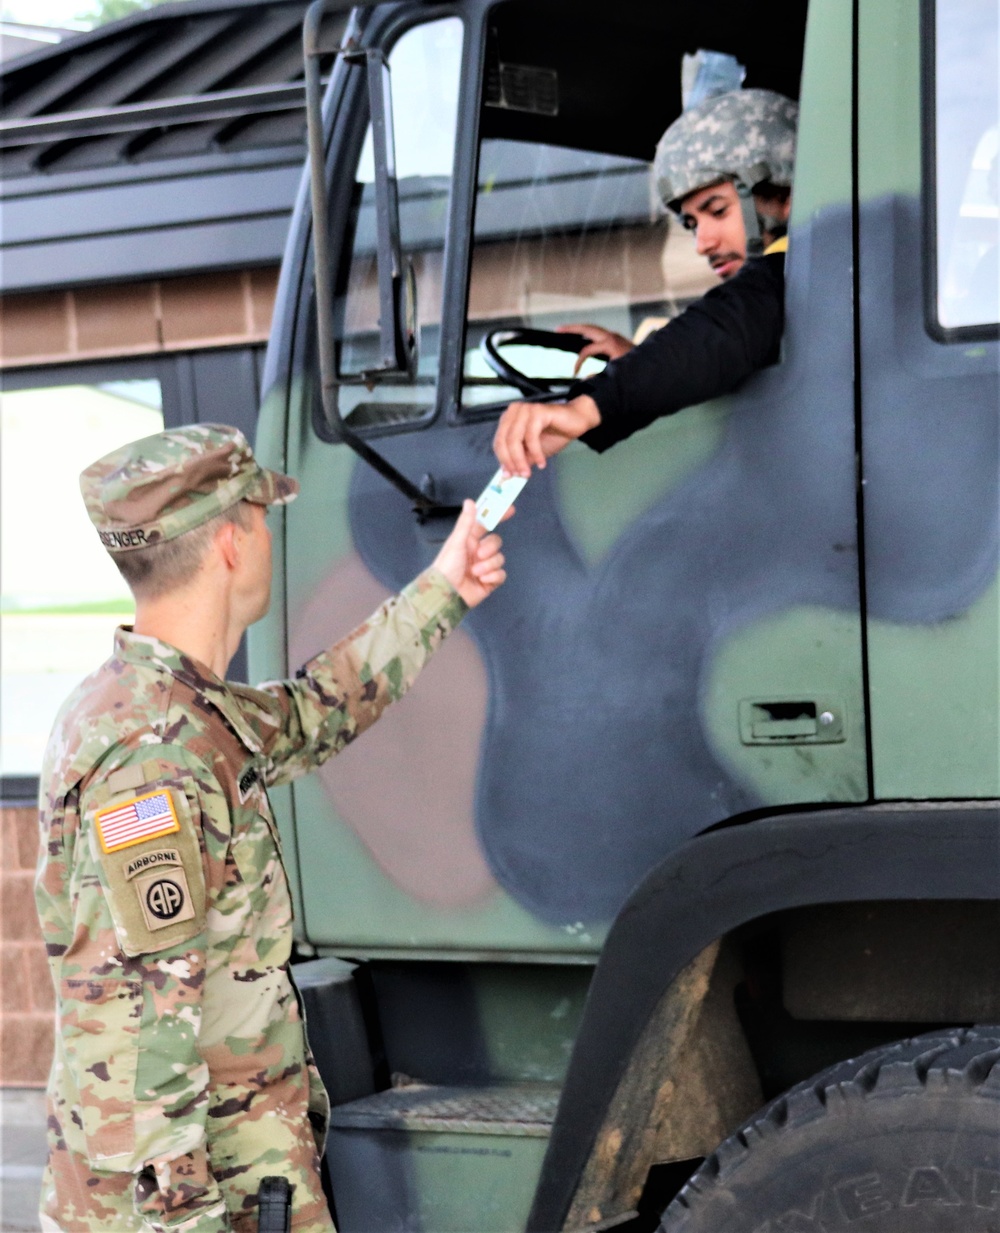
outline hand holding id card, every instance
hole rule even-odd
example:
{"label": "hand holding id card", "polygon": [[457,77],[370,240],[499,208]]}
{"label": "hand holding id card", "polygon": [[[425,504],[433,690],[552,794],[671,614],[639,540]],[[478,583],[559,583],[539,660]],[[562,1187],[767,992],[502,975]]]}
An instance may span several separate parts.
{"label": "hand holding id card", "polygon": [[476,520],[489,531],[494,530],[507,510],[513,503],[527,482],[527,478],[518,476],[505,476],[502,466],[494,475],[487,486],[476,501]]}

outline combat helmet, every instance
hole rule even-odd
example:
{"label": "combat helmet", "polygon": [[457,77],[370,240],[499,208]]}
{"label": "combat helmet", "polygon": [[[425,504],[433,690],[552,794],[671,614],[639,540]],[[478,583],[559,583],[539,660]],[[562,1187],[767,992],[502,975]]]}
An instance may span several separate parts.
{"label": "combat helmet", "polygon": [[709,97],[685,112],[665,131],[657,147],[653,165],[657,189],[664,203],[676,213],[683,198],[699,188],[725,178],[733,181],[744,205],[749,244],[760,234],[750,195],[755,186],[766,181],[778,186],[792,185],[798,105],[790,99],[765,89],[737,89]]}

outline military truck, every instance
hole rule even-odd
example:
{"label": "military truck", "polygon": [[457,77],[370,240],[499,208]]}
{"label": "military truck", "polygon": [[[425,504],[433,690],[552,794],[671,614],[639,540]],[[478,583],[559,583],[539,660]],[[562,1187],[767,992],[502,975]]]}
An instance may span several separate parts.
{"label": "military truck", "polygon": [[778,90],[801,104],[781,359],[727,397],[661,420],[601,456],[576,443],[530,480],[504,533],[510,581],[445,644],[407,699],[324,770],[274,794],[297,911],[298,973],[314,1049],[334,1102],[327,1154],[339,1229],[439,1232],[635,1229],[725,1233],[866,1229],[895,1233],[1000,1231],[1000,1027],[1000,971],[1000,731],[998,727],[998,23],[994,0],[485,0],[355,6],[319,0],[304,30],[311,152],[287,246],[267,361],[258,452],[303,481],[277,532],[276,603],[249,646],[254,679],[288,673],[429,563],[457,504],[490,479],[495,421],[510,399],[565,393],[574,362],[555,326],[587,320],[627,333],[675,313],[709,285],[687,237],[663,217],[649,186],[655,141],[681,111],[686,68],[707,48],[736,58],[749,85]]}

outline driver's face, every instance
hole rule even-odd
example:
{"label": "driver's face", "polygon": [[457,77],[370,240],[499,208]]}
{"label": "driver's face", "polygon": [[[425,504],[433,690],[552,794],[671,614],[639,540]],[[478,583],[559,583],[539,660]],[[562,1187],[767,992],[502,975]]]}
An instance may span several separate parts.
{"label": "driver's face", "polygon": [[683,226],[694,233],[696,251],[707,259],[714,272],[722,279],[731,278],[742,266],[746,258],[746,236],[740,201],[734,184],[729,180],[699,188],[681,200],[680,218]]}

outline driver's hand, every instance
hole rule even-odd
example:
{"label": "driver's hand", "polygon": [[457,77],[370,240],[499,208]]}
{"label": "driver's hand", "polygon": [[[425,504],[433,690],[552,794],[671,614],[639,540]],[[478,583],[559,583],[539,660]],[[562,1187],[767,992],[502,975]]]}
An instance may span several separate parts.
{"label": "driver's hand", "polygon": [[501,465],[508,474],[529,477],[532,465],[544,469],[547,459],[566,447],[569,443],[600,424],[601,418],[597,404],[586,394],[564,403],[515,402],[510,404],[499,420],[493,443],[494,451]]}
{"label": "driver's hand", "polygon": [[591,341],[579,351],[574,367],[574,376],[578,374],[582,365],[587,358],[593,357],[606,358],[610,360],[618,359],[632,349],[634,344],[622,335],[595,325],[584,323],[560,325],[555,332],[580,334]]}

